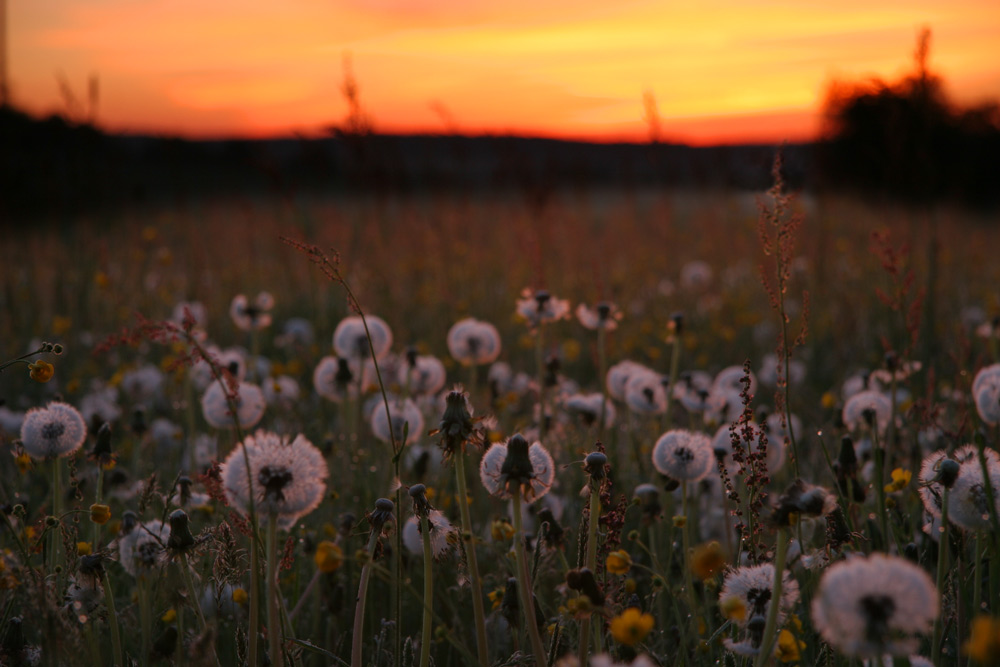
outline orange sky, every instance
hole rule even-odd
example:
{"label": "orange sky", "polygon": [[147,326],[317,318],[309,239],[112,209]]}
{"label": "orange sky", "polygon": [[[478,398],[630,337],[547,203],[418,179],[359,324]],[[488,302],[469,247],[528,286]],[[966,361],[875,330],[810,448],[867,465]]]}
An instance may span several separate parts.
{"label": "orange sky", "polygon": [[931,66],[945,78],[951,98],[966,104],[1000,97],[1000,3],[995,0],[842,0],[835,2],[716,0],[684,3],[616,0],[30,0],[8,0],[9,75],[14,103],[39,114],[64,108],[56,77],[62,74],[78,98],[86,101],[88,76],[99,76],[98,123],[107,129],[207,136],[257,136],[305,132],[343,121],[347,107],[340,92],[344,54],[350,52],[363,103],[379,132],[445,131],[536,134],[593,139],[645,139],[648,135],[642,100],[646,90],[655,96],[664,140],[702,143],[807,139],[819,128],[818,110],[829,82],[872,76],[894,79],[910,67],[916,36],[922,25],[933,28]]}

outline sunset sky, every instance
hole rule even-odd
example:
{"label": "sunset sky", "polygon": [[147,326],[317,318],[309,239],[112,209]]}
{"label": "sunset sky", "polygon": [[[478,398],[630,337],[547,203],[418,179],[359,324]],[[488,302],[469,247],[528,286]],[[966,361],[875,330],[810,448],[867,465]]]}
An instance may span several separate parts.
{"label": "sunset sky", "polygon": [[931,67],[945,78],[950,97],[964,104],[1000,97],[1000,3],[995,0],[842,0],[835,2],[716,0],[683,3],[622,0],[180,0],[8,0],[8,74],[14,104],[38,114],[64,109],[57,78],[62,76],[85,106],[88,77],[99,77],[98,124],[110,130],[209,136],[267,136],[297,132],[312,134],[345,118],[348,108],[340,91],[348,52],[365,107],[381,132],[514,133],[603,140],[647,138],[642,95],[648,91],[656,100],[664,140],[697,143],[807,139],[819,130],[821,103],[832,80],[854,81],[873,76],[894,79],[909,70],[919,29],[933,29]]}

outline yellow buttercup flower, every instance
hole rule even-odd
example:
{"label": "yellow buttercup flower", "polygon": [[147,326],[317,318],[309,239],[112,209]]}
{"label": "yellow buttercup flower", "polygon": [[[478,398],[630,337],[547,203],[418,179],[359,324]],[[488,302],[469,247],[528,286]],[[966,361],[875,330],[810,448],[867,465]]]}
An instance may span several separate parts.
{"label": "yellow buttercup flower", "polygon": [[491,525],[491,536],[496,541],[507,541],[513,539],[515,532],[512,524],[504,519],[497,519]]}
{"label": "yellow buttercup flower", "polygon": [[492,604],[492,610],[496,610],[500,608],[504,592],[504,588],[498,588],[488,593],[488,598]]}
{"label": "yellow buttercup flower", "polygon": [[176,620],[177,614],[176,610],[173,608],[169,608],[161,617],[161,621],[168,624],[172,623]]}
{"label": "yellow buttercup flower", "polygon": [[963,645],[961,650],[975,661],[984,665],[995,667],[1000,666],[1000,618],[992,618],[983,614],[973,620],[970,637]]}
{"label": "yellow buttercup flower", "polygon": [[248,594],[246,590],[242,588],[234,588],[232,592],[232,596],[233,602],[242,606],[247,604],[248,600]]}
{"label": "yellow buttercup flower", "polygon": [[890,493],[902,490],[904,488],[908,485],[912,477],[912,471],[896,468],[891,472],[892,482],[885,486],[885,491]]}
{"label": "yellow buttercup flower", "polygon": [[805,642],[798,640],[792,632],[786,629],[780,631],[777,641],[775,656],[780,662],[794,662],[800,660],[801,656],[801,652],[806,646]]}
{"label": "yellow buttercup flower", "polygon": [[341,566],[344,557],[342,549],[338,545],[331,541],[323,541],[318,545],[314,556],[314,560],[321,573],[328,574],[334,572]]}
{"label": "yellow buttercup flower", "polygon": [[111,511],[109,506],[100,504],[92,504],[90,507],[91,517],[91,521],[96,524],[103,525],[109,521],[111,517]]}
{"label": "yellow buttercup flower", "polygon": [[54,375],[54,366],[42,360],[39,360],[29,364],[29,377],[33,380],[40,383],[46,383],[50,381]]}
{"label": "yellow buttercup flower", "polygon": [[620,615],[611,620],[610,627],[612,635],[617,642],[629,646],[633,646],[643,640],[654,626],[654,617],[635,608],[628,608]]}
{"label": "yellow buttercup flower", "polygon": [[31,457],[27,453],[22,451],[15,456],[15,462],[21,474],[27,473],[32,467]]}
{"label": "yellow buttercup flower", "polygon": [[720,612],[724,618],[741,623],[746,619],[746,605],[741,597],[737,595],[732,595],[720,601]]}
{"label": "yellow buttercup flower", "polygon": [[723,570],[726,564],[726,559],[721,547],[717,541],[712,541],[698,546],[693,549],[690,560],[690,566],[693,574],[703,581],[705,581],[715,576],[719,572]]}
{"label": "yellow buttercup flower", "polygon": [[77,543],[76,547],[77,549],[77,554],[80,556],[86,556],[91,554],[93,550],[92,545],[88,542],[84,542],[82,541]]}
{"label": "yellow buttercup flower", "polygon": [[632,563],[630,556],[626,550],[618,550],[609,554],[606,561],[606,568],[609,573],[617,575],[623,575],[627,573],[631,567]]}

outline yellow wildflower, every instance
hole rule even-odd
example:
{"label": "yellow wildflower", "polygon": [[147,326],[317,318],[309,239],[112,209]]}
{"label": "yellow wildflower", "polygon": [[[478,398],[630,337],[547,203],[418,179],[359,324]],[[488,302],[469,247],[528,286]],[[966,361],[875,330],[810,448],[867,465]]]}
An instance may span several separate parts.
{"label": "yellow wildflower", "polygon": [[674,527],[679,528],[683,528],[686,524],[687,520],[686,516],[682,515],[674,515],[672,520]]}
{"label": "yellow wildflower", "polygon": [[90,506],[91,520],[95,524],[103,525],[108,522],[111,516],[111,511],[109,506],[101,504],[93,504]]}
{"label": "yellow wildflower", "polygon": [[92,554],[92,545],[88,542],[84,542],[82,541],[77,543],[76,547],[78,556],[86,556]]}
{"label": "yellow wildflower", "polygon": [[724,618],[741,623],[745,620],[747,611],[746,606],[743,600],[740,596],[732,595],[720,601],[720,612]]}
{"label": "yellow wildflower", "polygon": [[21,474],[27,473],[32,467],[32,462],[30,457],[27,453],[22,451],[15,456],[15,462]]}
{"label": "yellow wildflower", "polygon": [[246,605],[248,601],[248,594],[246,590],[242,588],[234,588],[232,592],[232,598],[233,602],[242,606]]}
{"label": "yellow wildflower", "polygon": [[620,615],[611,620],[610,627],[612,635],[617,642],[629,646],[633,646],[645,638],[654,625],[654,617],[635,608],[628,608]]}
{"label": "yellow wildflower", "polygon": [[835,395],[831,392],[827,392],[822,395],[821,401],[821,406],[825,409],[831,409],[835,407],[837,403],[837,399]]}
{"label": "yellow wildflower", "polygon": [[317,567],[322,573],[327,574],[334,572],[340,567],[343,561],[343,551],[338,545],[331,541],[322,541],[317,547],[314,558]]}
{"label": "yellow wildflower", "polygon": [[491,536],[496,541],[505,541],[513,539],[515,532],[513,527],[510,522],[504,519],[499,519],[492,522],[491,527]]}
{"label": "yellow wildflower", "polygon": [[1000,665],[1000,618],[994,618],[984,615],[980,615],[973,620],[970,637],[968,641],[963,644],[962,649],[964,654],[981,664],[995,667]]}
{"label": "yellow wildflower", "polygon": [[54,375],[54,366],[42,360],[38,360],[29,364],[29,377],[33,380],[40,383],[46,383],[50,381]]}
{"label": "yellow wildflower", "polygon": [[606,561],[606,568],[609,573],[617,575],[623,575],[627,573],[631,567],[632,563],[630,556],[626,550],[618,550],[609,554]]}
{"label": "yellow wildflower", "polygon": [[59,337],[68,332],[72,326],[72,320],[68,317],[57,315],[53,317],[51,328],[54,336]]}
{"label": "yellow wildflower", "polygon": [[103,271],[98,271],[94,277],[94,281],[96,285],[100,288],[107,288],[110,283],[110,279],[107,273]]}
{"label": "yellow wildflower", "polygon": [[504,588],[498,588],[488,593],[488,597],[492,604],[492,610],[496,610],[500,608],[504,592]]}
{"label": "yellow wildflower", "polygon": [[800,660],[801,652],[806,646],[805,642],[797,639],[793,633],[787,629],[782,629],[778,635],[775,656],[780,662],[794,662]]}
{"label": "yellow wildflower", "polygon": [[168,624],[172,623],[176,620],[177,614],[176,610],[173,608],[169,608],[161,617],[161,621]]}
{"label": "yellow wildflower", "polygon": [[885,491],[889,493],[900,491],[908,485],[912,477],[912,472],[901,468],[896,468],[891,472],[892,482],[885,486]]}
{"label": "yellow wildflower", "polygon": [[690,566],[693,574],[703,581],[705,581],[713,577],[724,568],[726,564],[726,560],[721,547],[717,541],[713,541],[699,545],[693,549],[690,560]]}

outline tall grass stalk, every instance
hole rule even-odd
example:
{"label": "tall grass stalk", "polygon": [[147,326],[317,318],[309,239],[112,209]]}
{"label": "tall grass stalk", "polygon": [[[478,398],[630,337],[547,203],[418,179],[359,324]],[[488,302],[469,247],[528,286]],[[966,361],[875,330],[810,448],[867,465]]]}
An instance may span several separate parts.
{"label": "tall grass stalk", "polygon": [[485,617],[482,588],[476,552],[476,538],[471,525],[471,519],[467,501],[467,489],[465,465],[465,444],[461,443],[455,448],[454,457],[454,464],[456,472],[457,500],[459,506],[462,525],[462,541],[467,558],[472,590],[474,619],[476,628],[477,650],[478,657],[481,667],[489,667],[490,663],[489,658],[485,625]]}
{"label": "tall grass stalk", "polygon": [[[950,535],[948,519],[948,504],[949,486],[943,485],[941,516],[941,528],[938,541],[938,553],[935,582],[937,591],[944,599],[944,589],[950,545]],[[936,617],[932,640],[932,664],[940,664],[944,627],[943,614]]]}
{"label": "tall grass stalk", "polygon": [[106,569],[102,565],[101,570],[101,580],[108,612],[108,622],[110,626],[112,642],[113,656],[113,664],[117,667],[125,667],[124,656],[116,607],[114,599],[114,595]]}
{"label": "tall grass stalk", "polygon": [[767,619],[755,667],[762,667],[769,662],[774,652],[774,643],[777,632],[777,622],[780,609],[783,584],[783,577],[789,542],[789,537],[787,529],[783,527],[778,530],[774,563],[774,573]]}
{"label": "tall grass stalk", "polygon": [[423,574],[424,578],[423,599],[424,608],[423,613],[420,656],[420,667],[428,667],[429,663],[432,631],[433,613],[433,557],[430,536],[430,523],[427,516],[420,516],[420,527],[422,539],[423,555]]}
{"label": "tall grass stalk", "polygon": [[277,515],[273,512],[268,515],[266,536],[267,562],[267,630],[270,664],[276,667],[283,667],[283,653],[281,643],[282,630],[278,612],[278,607],[280,591],[278,583],[277,530]]}
{"label": "tall grass stalk", "polygon": [[[590,491],[587,548],[584,565],[596,576],[596,559],[598,542],[599,522],[601,511],[600,483],[592,478],[589,483]],[[580,620],[579,648],[579,661],[581,665],[587,665],[590,647],[590,633],[593,620],[592,615]]]}
{"label": "tall grass stalk", "polygon": [[372,529],[366,549],[366,560],[362,568],[356,604],[352,638],[351,667],[362,667],[362,653],[364,618],[368,585],[371,577],[376,544],[379,537],[379,530]]}

